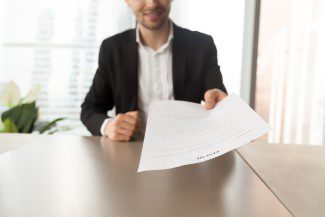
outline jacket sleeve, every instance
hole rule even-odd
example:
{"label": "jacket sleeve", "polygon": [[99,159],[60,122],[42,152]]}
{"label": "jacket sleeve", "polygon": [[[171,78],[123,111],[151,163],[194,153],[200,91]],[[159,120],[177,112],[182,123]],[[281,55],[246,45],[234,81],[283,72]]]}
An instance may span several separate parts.
{"label": "jacket sleeve", "polygon": [[108,118],[107,112],[113,108],[114,104],[114,100],[111,82],[109,78],[109,73],[107,65],[108,58],[105,54],[105,50],[104,41],[101,45],[99,53],[98,64],[98,69],[97,69],[91,86],[89,91],[86,96],[84,101],[81,106],[81,122],[85,125],[92,135],[101,135],[100,130],[101,126],[106,118]]}
{"label": "jacket sleeve", "polygon": [[207,44],[207,51],[205,76],[205,91],[215,88],[219,89],[227,93],[227,91],[223,83],[223,78],[220,70],[220,66],[218,64],[217,54],[217,50],[212,37],[210,35]]}

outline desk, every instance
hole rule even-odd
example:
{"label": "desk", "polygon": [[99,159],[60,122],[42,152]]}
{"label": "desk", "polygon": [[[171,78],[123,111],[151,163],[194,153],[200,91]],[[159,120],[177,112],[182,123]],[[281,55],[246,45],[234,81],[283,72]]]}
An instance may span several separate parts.
{"label": "desk", "polygon": [[4,133],[0,133],[0,154],[13,150],[22,146],[32,141],[40,138],[40,135],[28,134],[14,134]]}
{"label": "desk", "polygon": [[297,145],[273,144],[259,143],[255,142],[241,147],[237,150],[245,160],[280,200],[294,216],[301,216],[310,217],[325,216],[325,146]]}
{"label": "desk", "polygon": [[282,204],[239,155],[235,150],[218,158],[202,163],[169,170],[138,173],[136,172],[140,157],[142,142],[119,143],[98,137],[52,136],[43,136],[35,141],[18,149],[0,155],[0,216],[10,217],[15,216],[45,216],[49,217],[68,216],[104,216],[121,217],[130,216],[134,217],[159,216],[191,217],[220,216],[290,216],[290,214]]}

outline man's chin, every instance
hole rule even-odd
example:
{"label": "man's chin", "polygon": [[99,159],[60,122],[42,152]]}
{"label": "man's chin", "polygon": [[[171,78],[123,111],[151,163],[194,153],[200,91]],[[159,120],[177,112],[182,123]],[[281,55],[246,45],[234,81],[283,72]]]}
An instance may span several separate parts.
{"label": "man's chin", "polygon": [[157,23],[142,22],[141,25],[145,28],[149,30],[152,30],[153,31],[162,29],[164,25],[166,22],[165,20]]}

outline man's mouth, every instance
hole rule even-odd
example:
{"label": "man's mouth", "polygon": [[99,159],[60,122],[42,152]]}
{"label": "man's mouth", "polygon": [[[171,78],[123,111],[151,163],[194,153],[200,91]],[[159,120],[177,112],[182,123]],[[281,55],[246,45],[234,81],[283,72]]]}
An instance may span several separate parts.
{"label": "man's mouth", "polygon": [[163,12],[162,10],[154,10],[156,11],[145,12],[144,15],[153,20],[158,19]]}

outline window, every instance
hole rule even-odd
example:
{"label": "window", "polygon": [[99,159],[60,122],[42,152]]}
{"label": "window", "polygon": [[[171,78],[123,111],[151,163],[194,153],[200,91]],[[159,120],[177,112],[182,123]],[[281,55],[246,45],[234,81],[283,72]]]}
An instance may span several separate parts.
{"label": "window", "polygon": [[274,0],[262,0],[260,27],[257,80],[256,103],[256,111],[261,114],[264,119],[268,121],[273,130],[269,133],[268,138],[263,138],[269,142],[280,143],[312,144],[316,145],[325,144],[324,140],[325,120],[325,63],[323,59],[325,55],[325,2],[322,0],[292,0],[288,1]]}
{"label": "window", "polygon": [[1,30],[0,43],[0,90],[3,83],[14,80],[25,94],[34,85],[41,84],[41,93],[38,99],[38,104],[41,110],[41,119],[48,120],[60,117],[67,117],[69,121],[65,124],[70,126],[81,127],[79,119],[80,105],[88,90],[97,67],[98,52],[101,41],[107,37],[134,26],[134,22],[131,13],[124,1],[110,0],[31,0],[27,1],[11,0],[2,0],[1,3],[3,12],[0,26]]}
{"label": "window", "polygon": [[[67,125],[80,128],[81,124],[79,120],[80,106],[88,90],[97,67],[98,52],[101,41],[105,38],[129,28],[134,27],[135,22],[131,12],[123,0],[31,0],[27,1],[11,0],[0,0],[1,7],[0,34],[0,90],[3,84],[11,80],[15,81],[21,89],[24,94],[35,85],[40,84],[42,88],[38,101],[41,111],[41,119],[49,120],[59,117],[68,117]],[[239,93],[242,55],[245,1],[231,0],[226,1],[218,0],[210,1],[179,0],[173,1],[171,16],[175,23],[186,28],[203,32],[212,35],[218,50],[218,57],[225,84],[229,92],[235,92]],[[83,128],[82,134],[87,133]]]}

